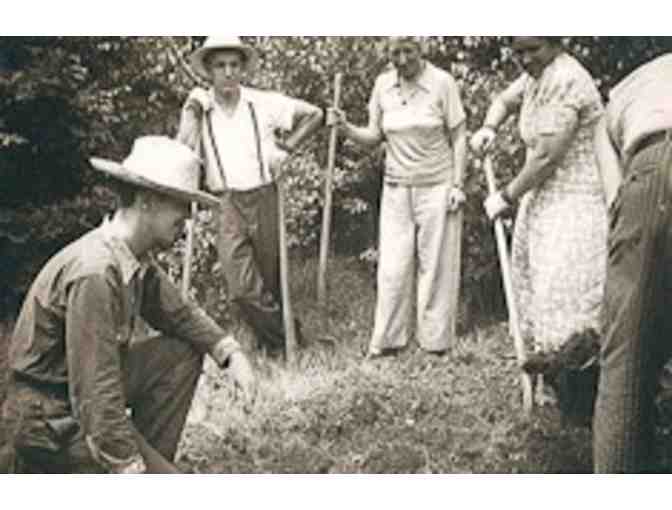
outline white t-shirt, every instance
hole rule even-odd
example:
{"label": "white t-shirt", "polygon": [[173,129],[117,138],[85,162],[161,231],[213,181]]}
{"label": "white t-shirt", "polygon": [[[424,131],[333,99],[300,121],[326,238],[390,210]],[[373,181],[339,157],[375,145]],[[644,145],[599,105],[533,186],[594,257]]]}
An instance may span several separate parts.
{"label": "white t-shirt", "polygon": [[[231,117],[225,114],[214,99],[214,93],[211,89],[208,94],[210,104],[206,105],[202,128],[203,155],[206,172],[205,177],[207,188],[214,193],[227,189],[236,190],[250,190],[271,182],[272,178],[270,170],[278,150],[275,143],[275,130],[288,131],[292,129],[297,101],[280,93],[263,91],[242,87],[239,104]],[[259,138],[258,141],[250,103],[256,115]],[[208,115],[211,123],[214,143],[210,136],[210,128],[208,124]],[[221,170],[215,153],[214,146],[216,146],[221,164]]]}

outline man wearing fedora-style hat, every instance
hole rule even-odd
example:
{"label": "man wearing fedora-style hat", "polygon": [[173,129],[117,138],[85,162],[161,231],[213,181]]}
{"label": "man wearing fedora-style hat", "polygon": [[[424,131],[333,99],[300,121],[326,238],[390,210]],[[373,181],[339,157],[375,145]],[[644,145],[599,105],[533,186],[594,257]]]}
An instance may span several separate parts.
{"label": "man wearing fedora-style hat", "polygon": [[[178,139],[200,153],[204,162],[204,179],[206,188],[221,199],[221,210],[218,231],[218,254],[225,275],[231,300],[238,304],[243,316],[254,330],[260,346],[272,354],[281,354],[285,347],[285,338],[280,287],[278,213],[278,190],[275,181],[276,174],[289,154],[322,125],[322,109],[303,101],[282,94],[241,86],[244,76],[251,74],[257,59],[256,51],[237,37],[208,37],[203,46],[191,55],[192,68],[212,85],[209,90],[198,87],[191,92],[182,110]],[[277,138],[278,130],[287,134],[283,141]],[[298,342],[302,343],[301,330],[297,327]]]}
{"label": "man wearing fedora-style hat", "polygon": [[[92,166],[112,178],[118,187],[120,208],[98,228],[67,246],[46,264],[29,289],[10,342],[9,361],[11,376],[3,416],[18,469],[23,472],[52,473],[178,473],[172,463],[202,368],[203,355],[209,354],[250,395],[255,391],[255,379],[248,361],[235,338],[220,327],[197,306],[185,301],[164,272],[152,261],[152,252],[171,246],[181,232],[192,202],[218,207],[217,197],[198,191],[199,158],[180,142],[163,137],[144,137],[137,140],[128,158],[122,163],[93,158]],[[141,319],[164,335],[142,339],[134,334]]]}

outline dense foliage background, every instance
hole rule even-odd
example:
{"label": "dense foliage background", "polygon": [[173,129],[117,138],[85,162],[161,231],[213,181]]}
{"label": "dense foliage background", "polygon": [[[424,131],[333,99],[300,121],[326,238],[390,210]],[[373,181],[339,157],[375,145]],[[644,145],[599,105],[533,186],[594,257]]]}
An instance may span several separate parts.
{"label": "dense foliage background", "polygon": [[[193,83],[179,61],[203,41],[201,37],[0,37],[0,313],[12,313],[40,265],[62,246],[97,224],[114,204],[101,179],[90,170],[86,161],[92,154],[120,160],[127,153],[134,138],[144,134],[175,134],[180,106]],[[255,86],[275,89],[317,104],[331,103],[333,74],[339,70],[345,75],[342,105],[354,121],[365,124],[368,96],[378,73],[386,66],[383,37],[247,37],[262,53],[258,71],[249,81]],[[365,151],[349,143],[340,143],[337,159],[333,244],[335,249],[367,259],[376,243],[376,226],[382,164],[381,151]],[[429,60],[453,73],[460,85],[472,132],[481,122],[491,97],[519,72],[511,58],[508,37],[429,37]],[[500,306],[498,269],[489,224],[485,221],[480,205],[485,191],[479,160],[470,160],[464,255],[464,283],[465,309],[476,314],[491,313]],[[291,164],[288,225],[295,254],[312,255],[318,243],[322,201],[322,171],[326,162],[327,132],[319,134]],[[565,40],[568,49],[589,68],[604,93],[618,80],[641,63],[672,48],[671,37],[572,37]],[[194,292],[212,305],[220,303],[226,289],[212,287],[212,274],[217,272],[209,216],[203,212],[197,227]],[[508,179],[520,168],[522,153],[513,119],[500,137],[496,161],[501,180]],[[179,278],[182,247],[163,256],[168,267]]]}

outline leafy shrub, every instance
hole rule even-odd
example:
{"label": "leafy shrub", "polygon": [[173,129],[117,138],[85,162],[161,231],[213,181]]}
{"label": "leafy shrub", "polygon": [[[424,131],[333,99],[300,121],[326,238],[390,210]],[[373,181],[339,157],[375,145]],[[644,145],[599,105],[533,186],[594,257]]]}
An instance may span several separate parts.
{"label": "leafy shrub", "polygon": [[[181,103],[193,83],[181,67],[178,53],[187,54],[204,38],[192,37],[21,37],[1,39],[0,61],[9,62],[0,73],[0,213],[0,246],[3,258],[2,296],[21,296],[26,282],[47,255],[80,233],[89,216],[101,216],[109,205],[94,192],[101,179],[88,169],[87,158],[93,154],[121,160],[137,136],[148,134],[174,134]],[[333,74],[344,72],[342,106],[355,124],[367,123],[367,104],[375,78],[386,66],[383,37],[255,37],[244,37],[258,48],[262,57],[252,82],[256,87],[276,89],[319,105],[331,104]],[[338,145],[334,188],[333,245],[335,251],[362,254],[363,259],[375,261],[382,163],[380,150],[367,150],[341,140]],[[491,99],[518,73],[506,37],[428,37],[429,61],[452,72],[460,85],[470,133],[480,125]],[[465,215],[463,273],[464,298],[477,314],[490,314],[501,310],[500,280],[491,226],[482,213],[485,185],[480,161],[470,155]],[[291,163],[287,183],[289,244],[297,251],[314,254],[319,241],[323,199],[323,176],[326,165],[328,132],[323,129]],[[672,47],[669,37],[585,37],[566,37],[566,45],[591,70],[603,92],[639,64]],[[193,292],[213,304],[225,294],[225,288],[211,289],[213,281],[222,282],[214,251],[212,219],[202,214],[197,226]],[[522,165],[524,154],[513,119],[501,132],[496,155],[497,176],[503,182],[511,179]],[[176,279],[181,275],[182,244],[162,258]]]}

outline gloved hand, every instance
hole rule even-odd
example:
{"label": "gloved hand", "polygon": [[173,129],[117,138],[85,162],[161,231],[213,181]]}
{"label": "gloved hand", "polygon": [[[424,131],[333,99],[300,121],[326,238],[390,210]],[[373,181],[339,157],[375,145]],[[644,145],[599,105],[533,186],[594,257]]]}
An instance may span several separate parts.
{"label": "gloved hand", "polygon": [[489,196],[484,203],[484,205],[487,215],[490,220],[494,220],[511,208],[511,204],[506,201],[500,191]]}
{"label": "gloved hand", "polygon": [[478,154],[484,154],[488,152],[493,144],[497,134],[494,128],[487,126],[482,126],[471,138],[470,144],[472,151]]}
{"label": "gloved hand", "polygon": [[466,201],[466,196],[462,189],[456,186],[452,186],[449,191],[448,198],[448,212],[454,212],[458,210]]}

